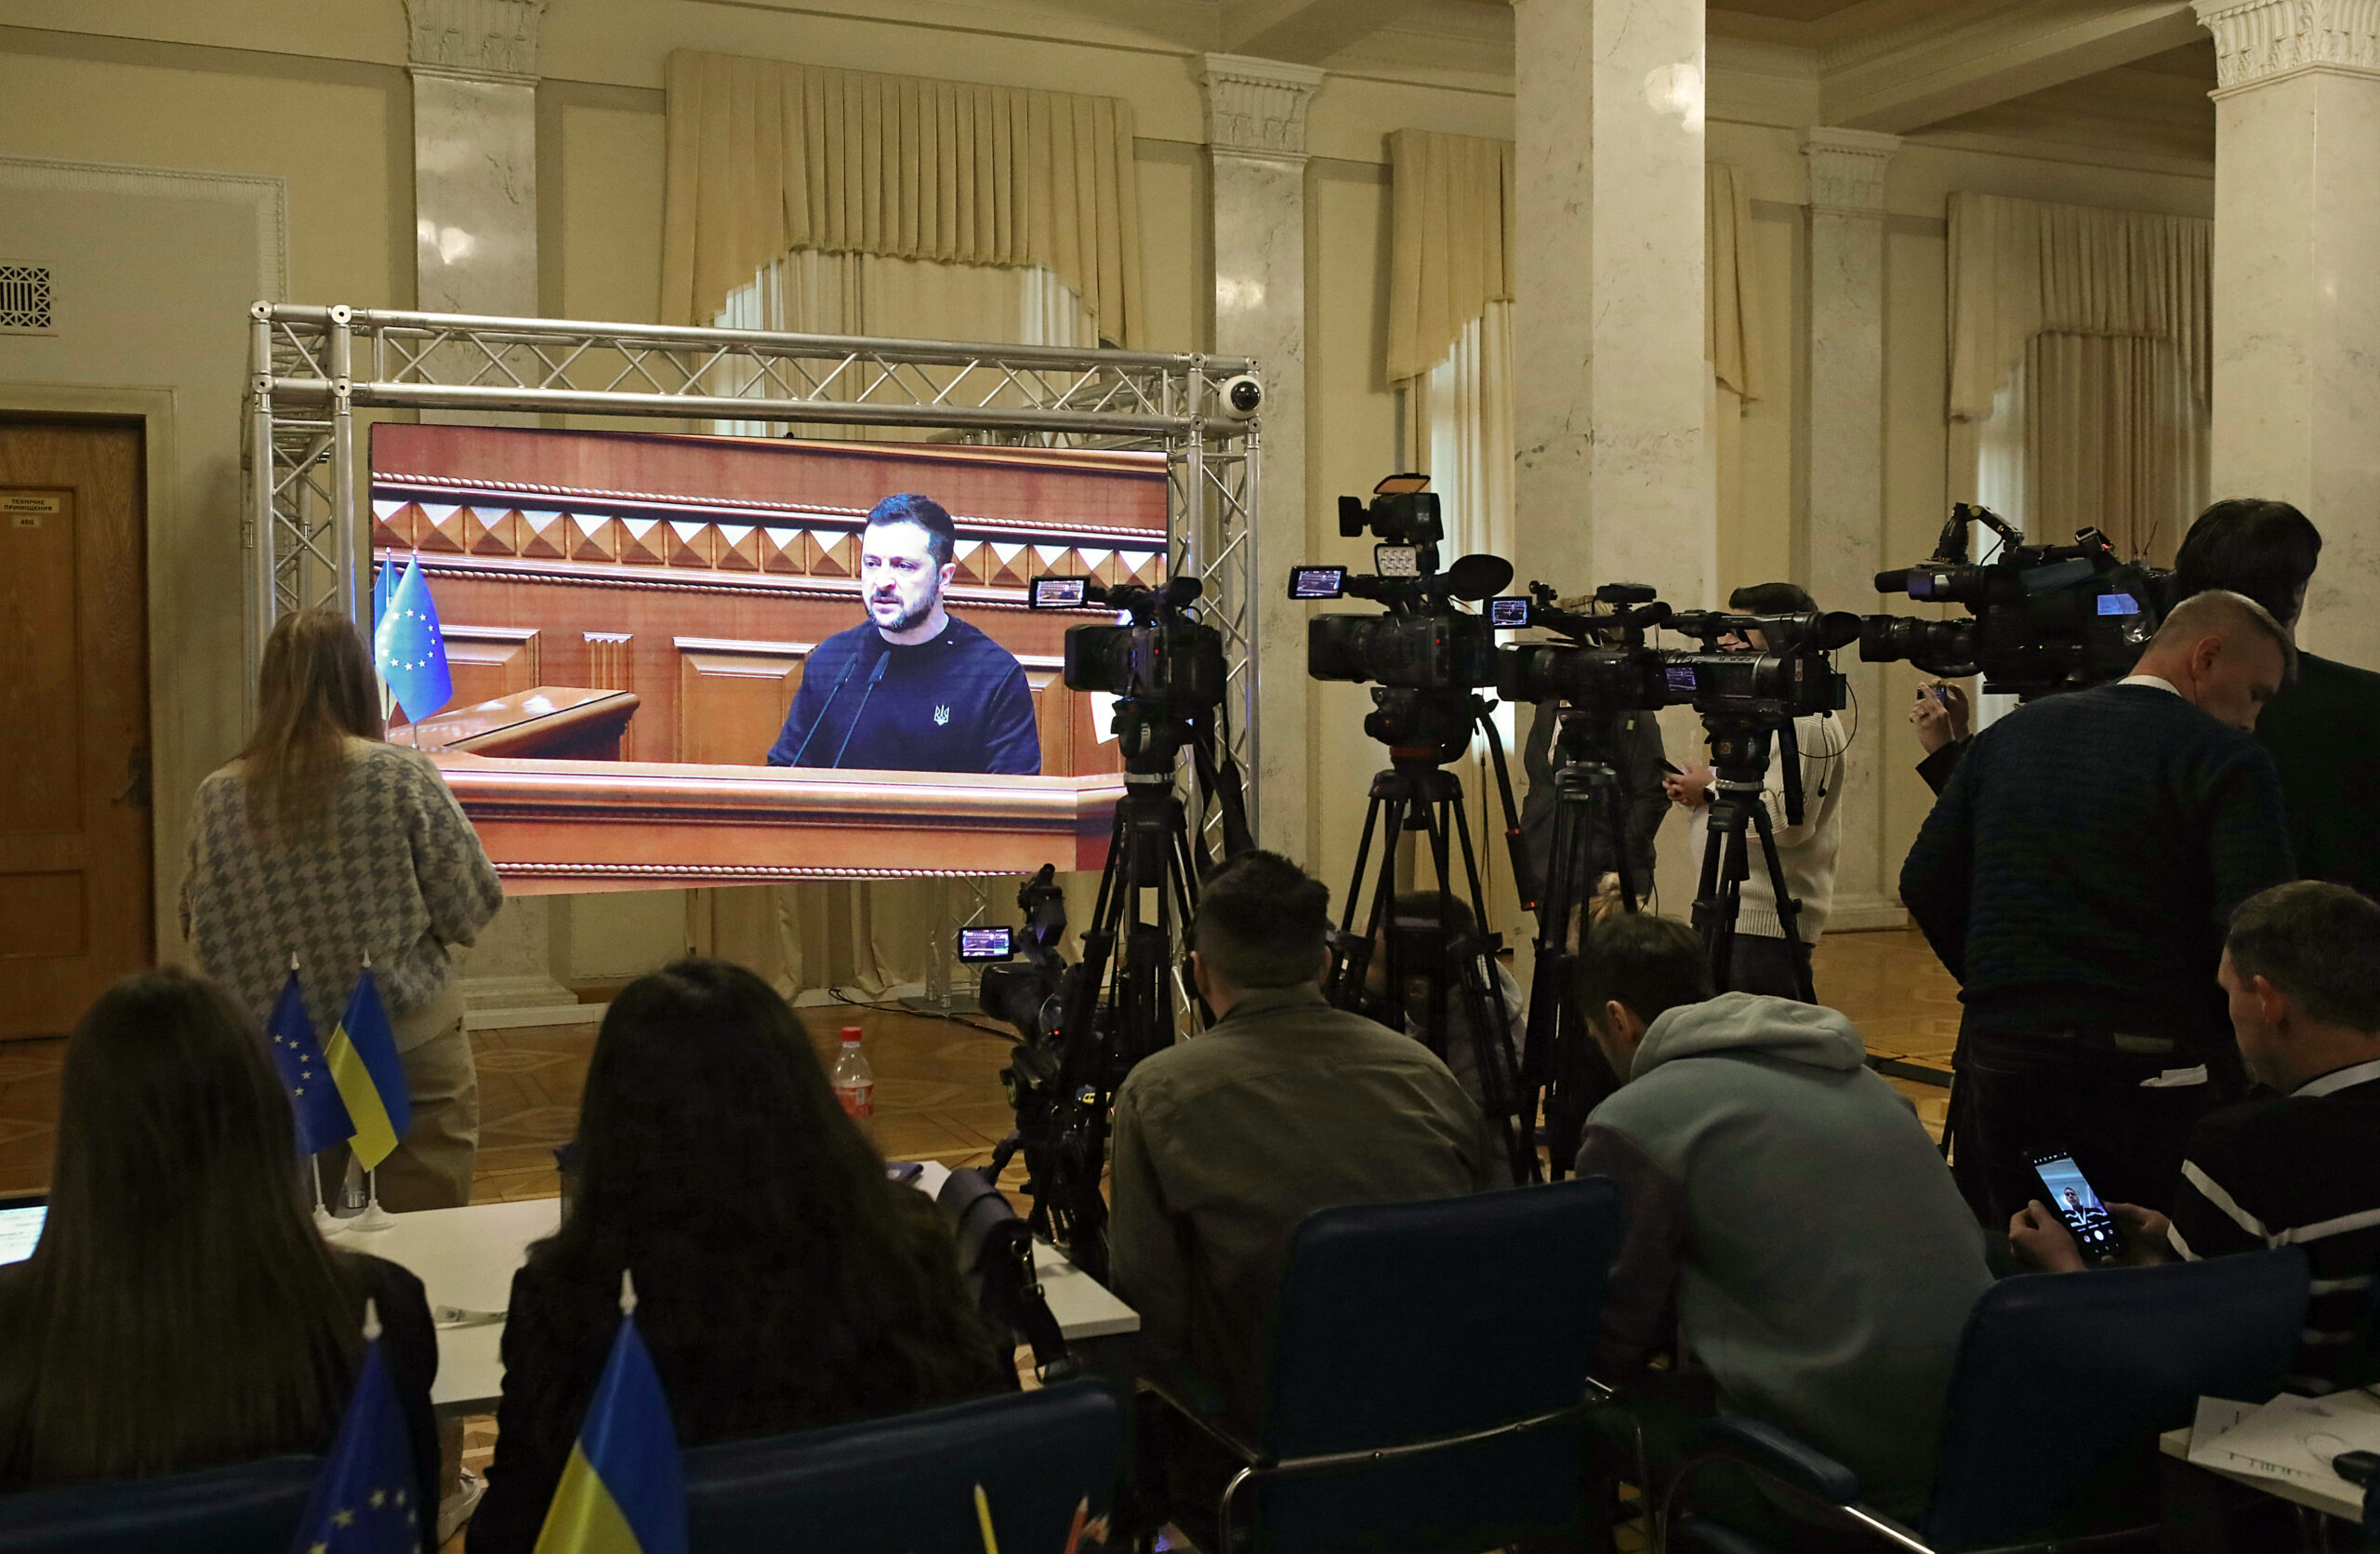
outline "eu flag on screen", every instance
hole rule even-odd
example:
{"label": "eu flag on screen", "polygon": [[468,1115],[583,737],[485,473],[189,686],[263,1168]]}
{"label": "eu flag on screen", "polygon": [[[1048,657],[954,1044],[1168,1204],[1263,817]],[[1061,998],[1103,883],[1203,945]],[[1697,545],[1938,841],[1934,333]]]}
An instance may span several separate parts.
{"label": "eu flag on screen", "polygon": [[535,1546],[535,1554],[686,1554],[687,1541],[683,1489],[679,1453],[666,1396],[633,1321],[631,1295],[623,1299],[624,1313],[611,1353]]}
{"label": "eu flag on screen", "polygon": [[266,1026],[274,1060],[292,1105],[299,1156],[310,1156],[350,1136],[355,1130],[318,1043],[305,1006],[298,971],[292,967]]}
{"label": "eu flag on screen", "polygon": [[411,723],[417,723],[440,711],[452,696],[452,682],[435,607],[416,556],[410,559],[401,578],[397,582],[375,634],[375,660],[379,673]]}
{"label": "eu flag on screen", "polygon": [[423,1519],[436,1508],[418,1505],[418,1482],[408,1430],[379,1348],[377,1317],[367,1302],[367,1340],[364,1359],[340,1432],[315,1482],[291,1547],[291,1554],[418,1554],[423,1543]]}
{"label": "eu flag on screen", "polygon": [[324,1061],[351,1125],[350,1132],[354,1154],[367,1170],[377,1169],[403,1138],[410,1123],[409,1096],[390,1021],[368,964],[362,971],[342,1018],[324,1054]]}

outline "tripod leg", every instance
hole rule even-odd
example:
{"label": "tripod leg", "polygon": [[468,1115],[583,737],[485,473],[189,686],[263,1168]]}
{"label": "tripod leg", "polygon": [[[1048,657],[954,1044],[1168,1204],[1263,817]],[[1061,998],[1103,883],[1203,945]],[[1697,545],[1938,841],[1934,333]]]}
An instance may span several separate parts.
{"label": "tripod leg", "polygon": [[[1358,902],[1364,899],[1363,887],[1375,834],[1385,802],[1377,783],[1369,798],[1354,870],[1342,905],[1339,930],[1333,941],[1335,954],[1324,989],[1327,1002],[1342,1009],[1355,1009],[1363,994],[1372,950],[1374,924],[1368,922],[1366,934],[1359,939],[1353,930]],[[1392,813],[1387,857],[1393,870],[1395,818]]]}
{"label": "tripod leg", "polygon": [[[1503,1145],[1515,1186],[1540,1179],[1534,1146],[1534,1114],[1522,1109],[1518,1098],[1509,1018],[1494,967],[1494,938],[1486,931],[1487,910],[1476,860],[1461,811],[1458,786],[1434,808],[1434,849],[1439,870],[1442,925],[1449,920],[1447,903],[1451,893],[1447,860],[1448,831],[1458,837],[1477,934],[1461,959],[1465,1003],[1483,1105]],[[1443,989],[1433,995],[1443,999]]]}
{"label": "tripod leg", "polygon": [[1808,948],[1798,935],[1799,902],[1789,895],[1785,875],[1775,846],[1772,822],[1765,805],[1754,804],[1752,817],[1757,830],[1775,901],[1778,916],[1787,942],[1789,961],[1792,966],[1797,998],[1803,1003],[1817,1003]]}

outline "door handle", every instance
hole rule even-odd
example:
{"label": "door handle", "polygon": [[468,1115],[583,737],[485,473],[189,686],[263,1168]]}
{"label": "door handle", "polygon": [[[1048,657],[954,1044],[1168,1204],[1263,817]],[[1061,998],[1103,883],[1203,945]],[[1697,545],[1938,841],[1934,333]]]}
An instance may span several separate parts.
{"label": "door handle", "polygon": [[137,749],[129,758],[126,787],[112,802],[116,804],[124,804],[147,810],[152,804],[152,775],[151,757],[147,749]]}

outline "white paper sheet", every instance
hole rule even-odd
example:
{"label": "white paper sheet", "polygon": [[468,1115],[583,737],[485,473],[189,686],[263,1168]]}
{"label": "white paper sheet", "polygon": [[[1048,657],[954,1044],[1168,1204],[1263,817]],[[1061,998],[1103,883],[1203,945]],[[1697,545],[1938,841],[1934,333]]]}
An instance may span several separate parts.
{"label": "white paper sheet", "polygon": [[2188,1459],[2200,1466],[2302,1484],[2347,1498],[2360,1498],[2361,1492],[2331,1471],[2331,1461],[2350,1450],[2380,1451],[2380,1410],[2358,1393],[2321,1399],[2286,1395],[2256,1407],[2224,1400],[2201,1398]]}

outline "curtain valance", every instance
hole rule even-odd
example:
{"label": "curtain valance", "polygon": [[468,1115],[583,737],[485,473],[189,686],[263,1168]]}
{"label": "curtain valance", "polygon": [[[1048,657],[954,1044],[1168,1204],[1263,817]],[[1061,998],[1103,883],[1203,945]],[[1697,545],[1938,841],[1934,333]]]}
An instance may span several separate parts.
{"label": "curtain valance", "polygon": [[[1423,377],[1445,359],[1472,321],[1480,317],[1488,302],[1514,299],[1515,146],[1510,141],[1407,129],[1390,135],[1393,238],[1387,376],[1392,384]],[[1748,179],[1733,167],[1713,163],[1706,170],[1706,353],[1722,383],[1746,400],[1760,398],[1755,265],[1752,262]]]}
{"label": "curtain valance", "polygon": [[668,177],[661,309],[667,322],[707,325],[734,288],[749,284],[759,268],[799,248],[991,266],[1049,268],[1079,297],[1106,339],[1135,347],[1142,330],[1140,234],[1131,108],[1123,100],[825,68],[681,50],[668,60]]}
{"label": "curtain valance", "polygon": [[1994,396],[2024,361],[2029,341],[2043,332],[2170,340],[2202,402],[2211,387],[2211,220],[1954,192],[1950,198],[1950,416],[1976,421],[1990,416]]}

